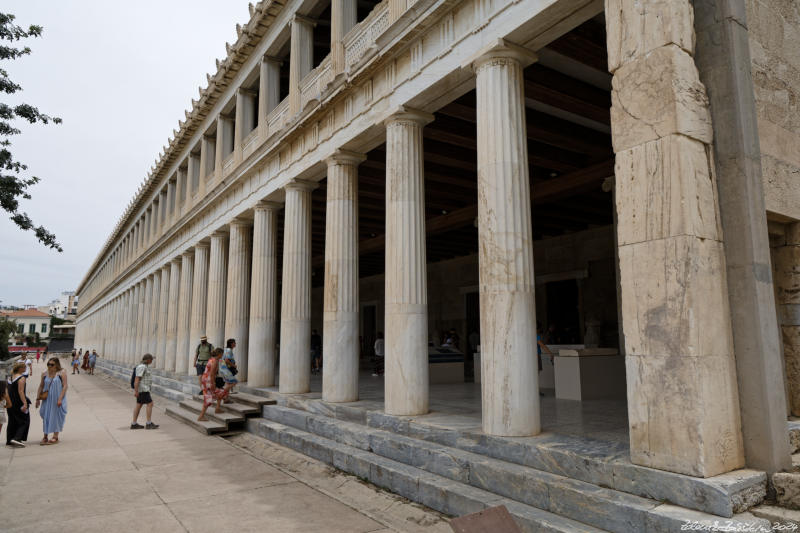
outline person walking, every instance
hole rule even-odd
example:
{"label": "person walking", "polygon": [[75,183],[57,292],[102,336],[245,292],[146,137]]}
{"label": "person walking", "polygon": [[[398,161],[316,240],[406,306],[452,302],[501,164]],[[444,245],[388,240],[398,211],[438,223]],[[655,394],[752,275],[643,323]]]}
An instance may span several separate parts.
{"label": "person walking", "polygon": [[10,399],[8,395],[8,383],[4,380],[0,380],[0,433],[4,424],[7,424],[8,419],[7,416],[7,409],[11,404]]}
{"label": "person walking", "polygon": [[[152,423],[153,400],[150,393],[152,382],[152,376],[149,366],[153,361],[154,357],[149,353],[142,356],[142,363],[137,366],[135,370],[135,376],[133,385],[134,395],[136,398],[136,404],[133,413],[133,420],[129,429],[139,429],[144,428],[149,430],[159,428],[159,425]],[[146,406],[146,426],[138,425],[138,418],[143,404]]]}
{"label": "person walking", "polygon": [[36,363],[37,365],[40,359],[41,353],[39,350],[38,351],[37,349],[36,356]]}
{"label": "person walking", "polygon": [[97,358],[97,354],[95,350],[92,350],[92,352],[89,356],[88,361],[88,371],[90,375],[94,375],[94,371],[96,363]]}
{"label": "person walking", "polygon": [[24,441],[27,440],[30,423],[30,416],[29,409],[30,401],[26,395],[26,378],[24,375],[26,364],[21,362],[16,362],[12,368],[12,374],[8,389],[8,394],[10,406],[7,410],[9,419],[7,430],[7,446],[19,447],[21,448],[25,447]]}
{"label": "person walking", "polygon": [[214,348],[212,344],[208,342],[206,336],[201,336],[199,345],[197,346],[193,365],[194,364],[201,388],[202,386],[202,377],[204,374],[206,365]]}
{"label": "person walking", "polygon": [[312,364],[312,374],[317,374],[321,371],[322,363],[322,340],[316,329],[313,329],[311,336],[310,341]]}
{"label": "person walking", "polygon": [[[58,358],[54,357],[47,362],[47,370],[42,374],[40,384],[37,393],[36,407],[39,408],[41,402],[40,415],[43,422],[43,431],[44,435],[39,445],[50,445],[59,443],[59,433],[63,431],[67,409],[67,403],[66,394],[68,386],[66,373],[62,368]],[[48,439],[49,433],[53,433],[53,439]]]}
{"label": "person walking", "polygon": [[205,414],[209,406],[216,402],[215,413],[222,413],[221,401],[228,397],[229,390],[223,378],[218,377],[218,371],[219,363],[224,351],[220,348],[216,348],[211,354],[208,360],[203,374],[201,377],[201,384],[203,395],[203,406],[197,421],[207,421]]}
{"label": "person walking", "polygon": [[25,378],[30,378],[32,370],[32,361],[29,357],[28,352],[23,352],[20,357],[16,362],[25,364],[25,370],[23,374]]}
{"label": "person walking", "polygon": [[223,356],[221,360],[218,372],[224,380],[225,388],[229,390],[229,394],[236,394],[233,390],[234,386],[238,383],[238,379],[235,377],[238,373],[238,369],[233,351],[236,346],[236,340],[231,338],[226,341],[226,348]]}
{"label": "person walking", "polygon": [[87,349],[84,353],[81,368],[88,373],[89,367],[89,350]]}

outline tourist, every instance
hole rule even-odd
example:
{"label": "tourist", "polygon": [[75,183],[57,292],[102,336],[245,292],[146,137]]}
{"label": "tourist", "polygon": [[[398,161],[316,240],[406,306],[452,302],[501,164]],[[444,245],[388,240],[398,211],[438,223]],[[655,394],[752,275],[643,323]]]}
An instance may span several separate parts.
{"label": "tourist", "polygon": [[89,368],[89,350],[87,349],[84,353],[81,368],[86,371],[88,372]]}
{"label": "tourist", "polygon": [[[41,402],[40,415],[43,422],[43,431],[44,435],[39,445],[50,445],[59,443],[59,433],[63,430],[67,409],[66,391],[68,387],[66,373],[62,368],[58,357],[52,357],[47,363],[47,370],[42,374],[40,384],[37,393],[36,407],[39,408]],[[49,433],[53,433],[53,439],[48,439]]]}
{"label": "tourist", "polygon": [[2,426],[7,423],[7,409],[11,404],[10,399],[8,395],[8,383],[4,380],[0,380],[0,433],[2,430]]}
{"label": "tourist", "polygon": [[312,330],[310,345],[311,346],[312,368],[312,374],[316,374],[320,372],[321,368],[322,350],[322,340],[316,329]]}
{"label": "tourist", "polygon": [[375,356],[373,360],[374,368],[372,376],[376,377],[384,374],[384,366],[385,344],[383,333],[379,331],[377,334],[377,338],[374,344],[374,348]]}
{"label": "tourist", "polygon": [[21,362],[15,362],[12,368],[12,373],[8,389],[8,394],[10,407],[7,408],[9,420],[7,430],[7,446],[20,447],[25,447],[24,441],[27,440],[30,423],[30,416],[29,409],[30,401],[26,395],[26,378],[24,374],[26,367],[25,363]]}
{"label": "tourist", "polygon": [[[133,420],[129,429],[140,429],[143,427],[148,430],[152,429],[156,429],[160,426],[152,422],[153,401],[151,395],[152,376],[149,366],[153,361],[154,357],[149,353],[142,356],[142,363],[137,366],[135,370],[135,378],[133,387],[136,404],[133,413]],[[146,405],[146,425],[142,426],[138,423],[138,419],[142,405]]]}
{"label": "tourist", "polygon": [[199,345],[197,346],[194,361],[194,366],[202,388],[202,377],[204,374],[206,365],[214,348],[212,344],[208,342],[206,336],[201,336]]}
{"label": "tourist", "polygon": [[238,368],[235,361],[233,349],[236,347],[236,343],[235,339],[228,339],[226,342],[226,347],[224,354],[220,363],[218,372],[223,379],[225,384],[224,386],[229,392],[229,394],[235,394],[233,387],[238,383],[238,379],[235,377],[238,373]]}
{"label": "tourist", "polygon": [[197,421],[206,421],[205,414],[209,406],[216,402],[215,413],[221,413],[222,409],[221,404],[222,400],[227,398],[228,394],[227,384],[220,386],[222,381],[224,384],[224,378],[218,378],[217,373],[218,373],[219,361],[223,354],[222,348],[217,348],[212,351],[206,364],[204,372],[201,378],[201,385],[203,393],[203,406]]}
{"label": "tourist", "polygon": [[[548,355],[549,353],[551,365],[553,362],[553,353],[549,348],[542,340],[541,329],[539,324],[537,322],[537,348],[538,370],[540,374],[543,369],[541,355],[543,349]],[[540,396],[544,396],[544,392],[539,392]]]}
{"label": "tourist", "polygon": [[72,352],[72,359],[71,363],[72,369],[72,374],[80,373],[79,368],[80,355],[74,350]]}
{"label": "tourist", "polygon": [[23,363],[25,366],[25,370],[23,374],[25,378],[30,378],[32,371],[32,361],[28,356],[28,352],[23,352],[20,356],[20,358],[15,362],[19,363]]}
{"label": "tourist", "polygon": [[89,374],[94,376],[94,371],[96,363],[97,358],[97,354],[95,350],[92,350],[92,352],[89,356],[88,361]]}
{"label": "tourist", "polygon": [[36,363],[37,365],[40,359],[41,352],[38,350],[37,349],[36,356]]}

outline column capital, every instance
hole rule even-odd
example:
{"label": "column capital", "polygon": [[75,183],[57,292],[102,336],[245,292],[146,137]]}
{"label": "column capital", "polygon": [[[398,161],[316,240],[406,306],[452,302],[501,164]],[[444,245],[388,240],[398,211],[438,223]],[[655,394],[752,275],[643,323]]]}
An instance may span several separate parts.
{"label": "column capital", "polygon": [[269,63],[280,67],[281,66],[283,65],[283,60],[280,59],[274,56],[268,55],[265,54],[261,59],[262,63]]}
{"label": "column capital", "polygon": [[266,200],[261,200],[254,206],[254,210],[259,211],[266,211],[271,210],[275,211],[279,210],[283,208],[283,204],[279,202]]}
{"label": "column capital", "polygon": [[325,159],[327,165],[330,166],[340,164],[344,164],[357,165],[365,160],[366,160],[366,155],[361,153],[338,149],[331,155]]}
{"label": "column capital", "polygon": [[229,235],[229,231],[228,231],[224,229],[218,229],[211,233],[210,237],[213,239],[214,238],[227,238]]}
{"label": "column capital", "polygon": [[194,248],[191,248],[186,250],[181,254],[181,258],[188,257],[193,257],[194,255]]}
{"label": "column capital", "polygon": [[297,190],[312,191],[318,187],[318,183],[312,181],[300,179],[291,179],[283,188],[286,190]]}
{"label": "column capital", "polygon": [[294,23],[299,23],[313,27],[317,26],[317,20],[306,16],[295,13],[292,17],[291,21],[294,25]]}
{"label": "column capital", "polygon": [[404,106],[399,106],[389,117],[384,120],[384,125],[388,126],[391,124],[399,122],[413,122],[421,126],[423,126],[433,121],[435,117],[432,114]]}
{"label": "column capital", "polygon": [[230,227],[238,226],[250,227],[253,223],[252,220],[246,218],[240,217],[234,217],[229,223]]}
{"label": "column capital", "polygon": [[210,248],[210,242],[206,240],[202,240],[195,243],[192,247],[193,249],[204,248]]}
{"label": "column capital", "polygon": [[177,256],[177,257],[172,258],[169,263],[170,265],[174,264],[178,264],[179,265],[181,261],[181,256]]}
{"label": "column capital", "polygon": [[523,68],[537,61],[538,57],[533,51],[503,39],[498,39],[488,44],[488,45],[462,65],[462,67],[470,66],[476,71],[489,61],[496,60],[516,60]]}

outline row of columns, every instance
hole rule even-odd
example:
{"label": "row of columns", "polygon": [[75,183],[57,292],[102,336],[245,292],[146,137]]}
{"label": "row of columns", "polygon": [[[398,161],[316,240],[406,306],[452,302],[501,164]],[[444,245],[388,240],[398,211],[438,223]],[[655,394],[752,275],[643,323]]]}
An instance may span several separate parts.
{"label": "row of columns", "polygon": [[[316,183],[295,179],[285,186],[285,206],[265,200],[254,207],[253,220],[235,218],[227,227],[174,258],[118,296],[110,305],[113,315],[109,357],[133,363],[146,351],[156,354],[156,368],[191,375],[194,346],[204,334],[217,347],[227,338],[236,338],[240,377],[252,386],[273,386],[276,354],[280,359],[279,390],[284,393],[306,393],[310,385],[311,283],[311,195]],[[503,43],[476,61],[478,104],[480,267],[484,378],[483,415],[485,431],[499,435],[531,435],[540,431],[537,371],[530,347],[535,345],[535,318],[530,198],[521,67],[535,58],[529,52]],[[404,107],[386,120],[386,360],[385,411],[397,415],[416,415],[428,411],[428,328],[425,229],[423,128],[434,116]],[[326,360],[323,376],[323,399],[334,403],[358,400],[359,315],[358,268],[358,166],[365,155],[341,150],[328,157],[323,335]],[[285,219],[280,324],[276,320],[276,245],[277,211],[283,206]],[[277,327],[280,331],[280,353],[275,353]]]}

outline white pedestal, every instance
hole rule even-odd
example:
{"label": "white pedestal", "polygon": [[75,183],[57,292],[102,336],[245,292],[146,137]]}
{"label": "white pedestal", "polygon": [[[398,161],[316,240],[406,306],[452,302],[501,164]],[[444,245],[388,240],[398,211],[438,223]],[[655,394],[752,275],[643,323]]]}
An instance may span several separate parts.
{"label": "white pedestal", "polygon": [[626,396],[625,367],[624,357],[618,354],[617,349],[585,349],[583,350],[561,350],[554,359],[555,365],[555,384],[556,398],[573,400],[610,399],[617,399],[624,400]]}

